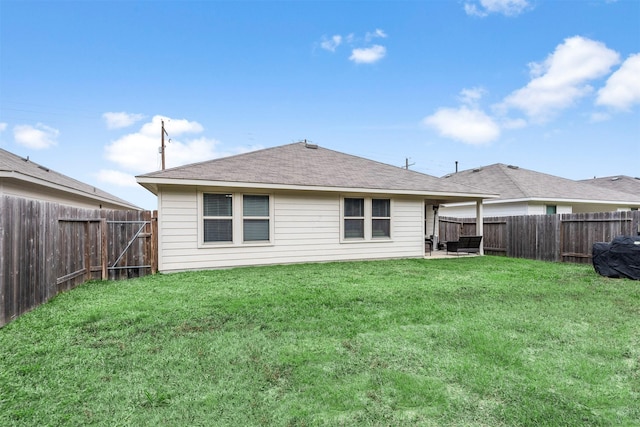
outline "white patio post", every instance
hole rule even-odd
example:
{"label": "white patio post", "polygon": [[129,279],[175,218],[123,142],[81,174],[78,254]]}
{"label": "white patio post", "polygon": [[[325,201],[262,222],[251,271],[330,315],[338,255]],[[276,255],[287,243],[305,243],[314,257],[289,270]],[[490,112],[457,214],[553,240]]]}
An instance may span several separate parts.
{"label": "white patio post", "polygon": [[[483,236],[483,203],[482,199],[476,200],[476,235]],[[484,238],[483,238],[480,245],[479,252],[480,255],[484,255]]]}

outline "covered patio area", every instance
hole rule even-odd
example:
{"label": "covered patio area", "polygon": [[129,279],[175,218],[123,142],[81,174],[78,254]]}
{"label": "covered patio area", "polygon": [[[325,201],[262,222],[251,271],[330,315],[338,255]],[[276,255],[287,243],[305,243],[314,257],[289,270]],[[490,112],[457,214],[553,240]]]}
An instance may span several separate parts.
{"label": "covered patio area", "polygon": [[[440,204],[446,203],[455,198],[452,197],[443,197],[439,199],[429,199],[425,200],[424,211],[424,220],[425,258],[440,258],[452,256],[454,257],[474,255],[484,255],[483,239],[481,239],[477,254],[457,253],[448,252],[444,248],[442,244],[447,242],[440,241],[439,230],[439,217],[438,213]],[[463,197],[459,197],[459,199],[465,198],[475,203],[476,211],[476,223],[478,227],[476,231],[477,236],[483,236],[482,224],[483,212],[483,199]]]}

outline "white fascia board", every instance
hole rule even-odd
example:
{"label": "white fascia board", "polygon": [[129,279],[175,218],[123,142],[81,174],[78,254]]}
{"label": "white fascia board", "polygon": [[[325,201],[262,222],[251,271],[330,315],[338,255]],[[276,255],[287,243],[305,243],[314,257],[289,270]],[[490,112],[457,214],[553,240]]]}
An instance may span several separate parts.
{"label": "white fascia board", "polygon": [[[548,204],[550,203],[554,204],[558,203],[575,204],[600,204],[613,205],[636,206],[640,206],[640,202],[626,201],[589,200],[581,199],[546,198],[520,198],[518,199],[512,199],[486,200],[483,204],[500,204],[524,202],[536,202]],[[454,207],[471,205],[469,202],[461,202],[459,203],[449,203],[445,205],[448,207]]]}
{"label": "white fascia board", "polygon": [[27,182],[41,186],[72,194],[89,199],[121,206],[128,209],[141,210],[141,208],[130,203],[124,204],[118,201],[107,198],[94,194],[78,190],[67,186],[56,184],[51,182],[13,171],[8,172],[6,171],[0,171],[0,178],[15,179],[13,180]]}
{"label": "white fascia board", "polygon": [[[486,205],[492,204],[515,203],[519,202],[528,201],[532,199],[503,199],[497,200],[493,199],[489,199],[484,201],[485,206]],[[453,207],[470,206],[474,204],[471,202],[458,202],[454,203],[447,203],[443,205],[446,207]]]}
{"label": "white fascia board", "polygon": [[277,184],[242,182],[210,181],[187,179],[179,179],[144,177],[135,177],[138,183],[153,192],[151,188],[157,190],[160,185],[199,186],[204,187],[247,188],[278,190],[309,191],[352,193],[387,194],[409,195],[422,196],[432,198],[445,198],[466,199],[473,201],[498,197],[496,194],[461,193],[434,191],[380,189],[348,187],[336,187],[301,185]]}
{"label": "white fascia board", "polygon": [[581,204],[598,204],[617,205],[621,205],[640,206],[640,201],[633,201],[609,200],[581,199],[559,198],[555,198],[551,199],[547,198],[532,198],[528,200],[537,202],[548,203],[558,203]]}

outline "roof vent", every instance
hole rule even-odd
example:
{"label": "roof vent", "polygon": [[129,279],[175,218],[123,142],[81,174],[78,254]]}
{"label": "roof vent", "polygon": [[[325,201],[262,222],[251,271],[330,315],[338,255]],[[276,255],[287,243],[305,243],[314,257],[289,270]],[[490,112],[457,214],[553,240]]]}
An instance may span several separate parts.
{"label": "roof vent", "polygon": [[615,177],[611,178],[611,181],[616,181],[620,180],[620,177]]}
{"label": "roof vent", "polygon": [[38,164],[38,168],[47,172],[48,172],[50,171],[51,170],[43,166],[39,165]]}
{"label": "roof vent", "polygon": [[305,148],[312,149],[317,149],[318,147],[318,145],[317,144],[313,144],[309,142],[306,141],[308,140],[304,140],[305,146]]}
{"label": "roof vent", "polygon": [[481,168],[477,168],[472,170],[474,171],[472,172],[479,172],[483,169]]}
{"label": "roof vent", "polygon": [[507,167],[511,169],[517,170],[518,168],[519,170],[519,166],[513,165],[508,165]]}

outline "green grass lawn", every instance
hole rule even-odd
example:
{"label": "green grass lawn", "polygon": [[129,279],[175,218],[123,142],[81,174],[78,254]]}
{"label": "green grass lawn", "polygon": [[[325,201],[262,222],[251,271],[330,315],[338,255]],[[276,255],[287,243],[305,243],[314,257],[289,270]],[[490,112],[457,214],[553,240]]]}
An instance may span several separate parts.
{"label": "green grass lawn", "polygon": [[601,426],[640,425],[640,282],[602,278],[588,265],[558,264],[487,256],[436,260],[411,260],[295,265],[158,275],[122,282],[91,282],[64,294],[0,329],[0,425],[221,426],[411,425],[430,426]]}

